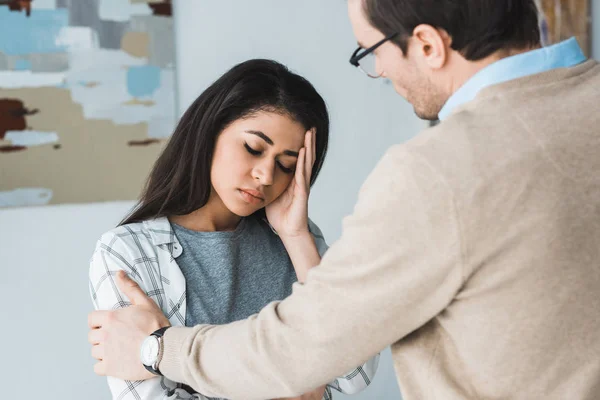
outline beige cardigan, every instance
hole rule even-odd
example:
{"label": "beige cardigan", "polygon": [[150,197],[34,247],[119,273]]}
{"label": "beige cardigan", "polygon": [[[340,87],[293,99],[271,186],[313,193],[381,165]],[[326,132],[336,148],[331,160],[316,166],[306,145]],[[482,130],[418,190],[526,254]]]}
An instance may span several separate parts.
{"label": "beige cardigan", "polygon": [[188,384],[207,395],[247,400],[291,396],[323,384],[391,344],[399,384],[405,399],[600,399],[600,66],[593,60],[574,67],[550,71],[483,89],[475,100],[456,110],[445,122],[418,135],[415,139],[390,149],[363,185],[354,213],[344,220],[342,238],[329,249],[320,266],[310,272],[306,285],[296,285],[292,296],[279,303],[272,303],[250,319],[222,326],[168,329],[165,339],[165,355],[159,369],[170,379]]}

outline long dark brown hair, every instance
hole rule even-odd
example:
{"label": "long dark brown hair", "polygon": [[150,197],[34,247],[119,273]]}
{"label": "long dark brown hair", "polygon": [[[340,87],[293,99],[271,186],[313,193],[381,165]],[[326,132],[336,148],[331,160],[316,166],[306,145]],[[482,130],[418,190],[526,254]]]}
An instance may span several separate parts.
{"label": "long dark brown hair", "polygon": [[184,113],[168,143],[153,167],[139,201],[131,213],[119,225],[163,217],[188,214],[202,207],[207,203],[211,190],[210,172],[216,137],[231,123],[260,111],[278,112],[287,115],[308,129],[316,127],[316,158],[312,173],[311,186],[315,181],[322,166],[327,151],[329,134],[329,117],[325,102],[312,85],[304,78],[290,71],[283,65],[271,60],[257,59],[244,62],[233,67],[205,90]]}

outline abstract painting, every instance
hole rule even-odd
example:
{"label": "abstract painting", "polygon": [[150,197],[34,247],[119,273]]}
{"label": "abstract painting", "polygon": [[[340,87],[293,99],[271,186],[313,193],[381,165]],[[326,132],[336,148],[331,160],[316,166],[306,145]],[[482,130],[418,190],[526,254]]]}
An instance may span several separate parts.
{"label": "abstract painting", "polygon": [[589,58],[591,50],[591,9],[589,0],[536,0],[540,14],[540,22],[542,41],[543,45],[556,43],[571,37],[576,37],[581,47]]}
{"label": "abstract painting", "polygon": [[175,126],[175,100],[174,34],[171,1],[161,0],[0,0],[0,207],[127,200],[137,199],[153,162]]}

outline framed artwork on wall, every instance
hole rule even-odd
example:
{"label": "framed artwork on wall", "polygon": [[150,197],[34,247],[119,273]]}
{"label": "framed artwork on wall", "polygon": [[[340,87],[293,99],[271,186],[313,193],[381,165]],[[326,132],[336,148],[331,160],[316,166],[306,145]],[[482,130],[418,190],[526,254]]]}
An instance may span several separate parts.
{"label": "framed artwork on wall", "polygon": [[173,20],[171,2],[162,0],[0,0],[0,140],[0,207],[93,202],[136,199],[163,144],[173,130],[176,118]]}

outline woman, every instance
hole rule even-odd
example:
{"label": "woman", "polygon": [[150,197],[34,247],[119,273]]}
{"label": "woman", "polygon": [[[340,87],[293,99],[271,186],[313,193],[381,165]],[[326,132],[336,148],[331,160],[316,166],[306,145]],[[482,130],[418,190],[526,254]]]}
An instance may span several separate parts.
{"label": "woman", "polygon": [[[235,66],[203,92],[184,114],[169,142],[154,166],[141,199],[132,213],[117,227],[102,236],[92,257],[90,271],[90,289],[96,309],[115,309],[129,304],[115,284],[116,273],[123,269],[160,306],[172,325],[222,324],[246,318],[259,311],[270,302],[283,299],[290,294],[294,281],[304,282],[309,269],[318,264],[327,247],[320,231],[307,217],[308,193],[322,166],[328,145],[329,120],[325,103],[309,82],[275,62],[267,60],[251,60]],[[114,399],[166,399],[207,398],[180,384],[158,377],[144,382],[131,382],[108,378]],[[302,397],[331,399],[330,387],[348,394],[360,391],[370,383],[378,364],[378,355],[361,367]]]}

